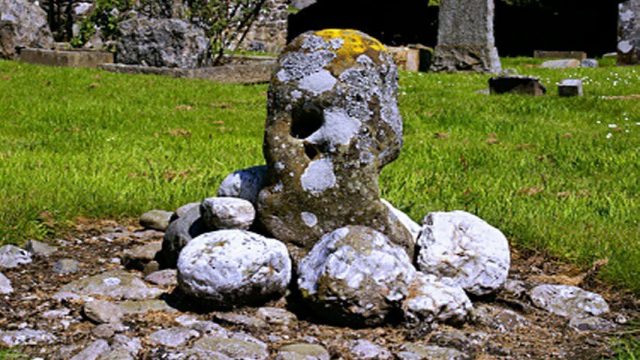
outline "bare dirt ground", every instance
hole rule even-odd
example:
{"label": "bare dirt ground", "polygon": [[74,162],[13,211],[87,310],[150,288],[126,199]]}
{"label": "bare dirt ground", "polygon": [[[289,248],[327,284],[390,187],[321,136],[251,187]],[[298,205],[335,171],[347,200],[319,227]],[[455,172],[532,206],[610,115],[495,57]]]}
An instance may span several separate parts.
{"label": "bare dirt ground", "polygon": [[[548,283],[574,285],[603,295],[610,305],[611,311],[605,318],[618,323],[617,328],[606,332],[590,331],[578,331],[569,326],[566,319],[535,308],[526,295],[503,291],[492,298],[472,299],[476,308],[484,304],[503,309],[513,310],[526,321],[514,325],[514,319],[503,319],[507,328],[501,328],[488,324],[489,320],[476,319],[459,326],[439,325],[429,329],[410,329],[398,324],[370,329],[355,329],[330,326],[315,321],[304,311],[295,306],[290,297],[266,305],[290,309],[299,319],[286,327],[273,325],[258,327],[247,324],[222,323],[215,320],[216,312],[197,312],[183,311],[188,305],[174,305],[179,297],[172,286],[164,287],[166,294],[161,297],[182,310],[175,312],[154,311],[125,318],[122,334],[140,339],[143,346],[136,358],[163,358],[167,350],[152,344],[148,336],[155,331],[176,325],[175,317],[188,313],[202,320],[214,321],[231,331],[244,331],[267,344],[273,357],[280,346],[294,342],[317,343],[326,348],[334,359],[355,359],[349,352],[350,340],[367,339],[396,354],[404,343],[413,342],[457,348],[473,359],[599,359],[615,356],[613,342],[617,337],[634,333],[629,324],[640,318],[640,300],[631,294],[616,290],[596,279],[599,263],[589,271],[582,272],[577,268],[534,253],[513,251],[510,278],[520,280],[527,284]],[[21,346],[16,350],[31,357],[48,358],[64,358],[80,350],[99,337],[94,330],[98,326],[82,315],[82,301],[58,301],[52,297],[62,286],[74,280],[112,270],[124,268],[118,260],[125,249],[161,239],[162,232],[139,238],[133,234],[140,229],[130,224],[118,224],[112,221],[83,221],[74,232],[63,239],[52,239],[47,242],[58,247],[58,251],[47,257],[36,257],[31,264],[2,271],[13,283],[14,294],[0,296],[0,330],[13,330],[27,328],[45,330],[57,336],[56,343],[33,346]],[[61,258],[71,258],[80,262],[79,272],[60,276],[52,271],[54,263]],[[67,315],[57,318],[43,318],[45,311],[64,309],[70,309]],[[239,308],[231,312],[255,316],[256,308]],[[125,236],[111,236],[119,232]],[[144,275],[136,270],[129,270],[135,273]]]}

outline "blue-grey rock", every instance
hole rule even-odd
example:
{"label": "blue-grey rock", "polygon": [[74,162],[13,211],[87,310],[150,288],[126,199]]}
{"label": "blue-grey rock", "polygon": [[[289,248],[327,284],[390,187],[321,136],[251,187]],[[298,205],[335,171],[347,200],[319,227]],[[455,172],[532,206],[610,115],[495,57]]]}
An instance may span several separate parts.
{"label": "blue-grey rock", "polygon": [[0,0],[0,21],[2,25],[0,28],[0,58],[12,59],[18,55],[18,49],[27,47],[32,48],[50,48],[54,45],[54,40],[47,21],[47,14],[37,3],[26,0]]}
{"label": "blue-grey rock", "polygon": [[190,208],[184,216],[179,217],[169,225],[163,239],[161,252],[159,256],[162,266],[166,268],[175,268],[177,264],[177,260],[181,250],[194,238],[212,230],[207,227],[202,219],[199,206]]}
{"label": "blue-grey rock", "polygon": [[231,197],[240,198],[248,201],[255,205],[257,204],[258,194],[265,184],[267,172],[267,167],[262,165],[236,171],[226,177],[222,182],[218,190],[217,195],[220,197]]}
{"label": "blue-grey rock", "polygon": [[588,68],[598,68],[599,66],[598,60],[594,59],[588,58],[581,61],[581,67]]}
{"label": "blue-grey rock", "polygon": [[28,264],[32,262],[32,258],[30,253],[25,250],[13,245],[6,245],[1,247],[0,248],[0,268],[14,268],[23,265]]}

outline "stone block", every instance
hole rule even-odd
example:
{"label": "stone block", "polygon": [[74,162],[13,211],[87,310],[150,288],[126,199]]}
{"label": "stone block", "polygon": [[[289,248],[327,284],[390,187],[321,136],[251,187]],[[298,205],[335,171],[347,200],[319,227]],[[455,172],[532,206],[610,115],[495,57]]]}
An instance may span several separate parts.
{"label": "stone block", "polygon": [[558,84],[558,94],[562,97],[566,97],[583,96],[583,85],[582,80],[578,79],[566,79]]}
{"label": "stone block", "polygon": [[574,59],[582,61],[587,58],[587,53],[582,51],[554,51],[534,50],[534,58],[549,59]]}
{"label": "stone block", "polygon": [[395,47],[387,46],[388,51],[390,52],[398,68],[402,70],[415,72],[419,71],[420,67],[420,50],[407,47]]}
{"label": "stone block", "polygon": [[525,76],[502,76],[491,78],[489,81],[490,94],[504,94],[509,93],[525,95],[540,96],[546,94],[546,89],[540,82],[538,78]]}
{"label": "stone block", "polygon": [[70,51],[27,48],[21,50],[18,59],[24,62],[35,64],[70,67],[81,67],[96,68],[103,64],[108,64],[114,62],[113,54],[109,52],[95,51]]}

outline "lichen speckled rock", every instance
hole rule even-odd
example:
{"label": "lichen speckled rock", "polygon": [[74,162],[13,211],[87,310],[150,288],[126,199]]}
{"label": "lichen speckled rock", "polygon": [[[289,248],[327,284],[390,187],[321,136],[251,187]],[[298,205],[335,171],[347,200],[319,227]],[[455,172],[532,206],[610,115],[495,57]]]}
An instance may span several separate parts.
{"label": "lichen speckled rock", "polygon": [[200,208],[201,215],[206,226],[212,229],[233,229],[248,230],[251,226],[255,218],[255,209],[251,202],[243,199],[231,197],[214,197],[204,199]]}
{"label": "lichen speckled rock", "polygon": [[258,203],[259,220],[274,237],[307,251],[325,234],[346,225],[365,225],[382,232],[413,256],[413,246],[410,234],[401,223],[389,215],[389,211],[379,198],[378,176],[383,167],[398,157],[402,144],[402,122],[397,103],[397,70],[391,56],[380,42],[360,32],[352,30],[323,30],[302,34],[290,43],[280,57],[269,89],[268,112],[263,149],[268,168],[266,187],[260,192]]}
{"label": "lichen speckled rock", "polygon": [[476,216],[463,211],[439,212],[430,213],[423,221],[423,227],[417,242],[417,268],[424,273],[431,274],[448,284],[462,287],[468,293],[476,295],[486,295],[501,287],[506,282],[510,264],[510,255],[509,246],[506,238],[500,231]]}
{"label": "lichen speckled rock", "polygon": [[456,322],[460,322],[464,320],[472,308],[472,303],[462,288],[455,286],[446,285],[438,280],[435,276],[419,273],[410,288],[409,294],[403,305],[403,309],[407,320],[412,323],[431,323],[436,321],[441,322],[449,321]]}
{"label": "lichen speckled rock", "polygon": [[324,236],[300,263],[298,270],[298,285],[302,296],[323,319],[336,323],[352,326],[373,326],[382,324],[391,316],[398,314],[402,302],[408,294],[409,287],[416,275],[416,271],[406,253],[399,246],[392,244],[386,236],[376,230],[361,226],[348,226],[336,230]]}
{"label": "lichen speckled rock", "polygon": [[534,305],[556,315],[571,318],[582,318],[590,316],[598,316],[609,312],[609,305],[601,295],[584,290],[575,286],[561,285],[551,285],[546,284],[537,286],[530,291],[529,295]]}
{"label": "lichen speckled rock", "polygon": [[202,235],[192,240],[181,251],[178,261],[178,285],[184,293],[207,300],[211,305],[228,306],[258,303],[283,294],[289,284],[291,277],[291,263],[286,246],[279,241],[243,230],[220,230]]}

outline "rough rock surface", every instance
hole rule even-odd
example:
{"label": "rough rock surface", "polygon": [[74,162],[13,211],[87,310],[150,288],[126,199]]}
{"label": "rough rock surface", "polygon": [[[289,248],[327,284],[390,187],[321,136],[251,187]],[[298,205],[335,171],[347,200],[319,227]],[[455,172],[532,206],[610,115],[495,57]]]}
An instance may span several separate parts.
{"label": "rough rock surface", "polygon": [[471,302],[462,288],[445,284],[439,281],[435,276],[419,273],[409,289],[409,294],[403,304],[403,310],[408,321],[412,323],[431,323],[436,321],[441,322],[449,321],[460,322],[464,320],[469,312],[473,308]]}
{"label": "rough rock surface", "polygon": [[388,201],[384,199],[381,199],[382,203],[390,210],[390,216],[392,217],[392,221],[399,221],[410,233],[415,244],[419,235],[421,231],[421,226],[410,218],[408,215],[396,208]]}
{"label": "rough rock surface", "polygon": [[188,328],[182,327],[171,327],[173,328],[164,329],[156,331],[149,335],[149,339],[152,344],[156,345],[160,345],[168,347],[178,347],[188,342],[191,338],[198,337],[199,333],[196,331]]}
{"label": "rough rock surface", "polygon": [[205,299],[220,306],[238,305],[245,303],[257,303],[283,294],[290,282],[292,270],[289,255],[285,245],[274,239],[270,239],[250,232],[239,230],[223,230],[205,234],[191,241],[181,252],[178,261],[178,284],[184,292],[193,296]]}
{"label": "rough rock surface", "polygon": [[531,325],[529,323],[523,316],[512,310],[501,307],[484,304],[474,308],[473,315],[475,322],[495,329],[501,332],[509,332],[519,328],[525,328]]}
{"label": "rough rock surface", "polygon": [[558,69],[577,68],[581,66],[581,61],[576,59],[558,59],[556,60],[551,60],[543,62],[541,65],[542,68],[554,69]]}
{"label": "rough rock surface", "polygon": [[40,330],[28,329],[21,329],[23,330],[5,331],[0,330],[0,345],[7,347],[12,347],[22,345],[33,345],[53,342],[56,340],[55,336],[48,332]]}
{"label": "rough rock surface", "polygon": [[433,71],[459,71],[498,72],[502,69],[495,43],[493,24],[494,18],[494,0],[441,0],[439,14],[438,44],[435,49],[432,67]]}
{"label": "rough rock surface", "polygon": [[107,341],[102,339],[100,339],[93,342],[77,354],[70,359],[73,360],[94,360],[98,359],[101,355],[110,351],[110,347]]}
{"label": "rough rock surface", "polygon": [[45,11],[36,3],[26,0],[0,0],[0,58],[4,58],[11,59],[16,57],[17,53],[17,49],[28,47],[35,48],[51,48],[55,43],[48,25]]}
{"label": "rough rock surface", "polygon": [[79,261],[72,259],[68,259],[64,258],[66,259],[61,259],[55,262],[53,266],[53,270],[55,273],[63,275],[77,272],[79,269]]}
{"label": "rough rock surface", "polygon": [[392,355],[387,349],[372,342],[364,339],[353,341],[349,347],[349,352],[351,356],[355,359],[368,360],[389,360],[394,359]]}
{"label": "rough rock surface", "polygon": [[256,215],[254,207],[251,202],[243,199],[230,197],[215,197],[205,199],[202,203],[200,211],[204,222],[208,228],[220,230],[225,229],[231,229],[248,230],[252,225]]}
{"label": "rough rock surface", "polygon": [[218,359],[222,360],[231,359],[262,360],[268,359],[269,353],[266,346],[245,340],[219,337],[204,337],[196,341],[190,350],[191,354],[198,356],[203,359]]}
{"label": "rough rock surface", "polygon": [[383,167],[398,157],[402,144],[402,122],[397,103],[397,70],[390,55],[380,42],[362,33],[350,30],[325,30],[304,33],[292,41],[280,56],[269,90],[268,111],[263,149],[268,168],[267,186],[260,192],[258,203],[259,220],[273,236],[288,244],[293,244],[308,252],[321,236],[343,226],[364,224],[385,234],[395,243],[401,246],[412,256],[413,246],[409,232],[399,221],[393,221],[388,209],[379,198],[378,177]]}
{"label": "rough rock surface", "polygon": [[510,255],[509,246],[506,238],[500,231],[474,215],[461,211],[430,213],[423,221],[423,228],[417,243],[418,247],[417,264],[418,269],[425,273],[434,275],[444,282],[461,287],[466,291],[475,295],[485,295],[493,292],[504,284],[508,275],[510,264]]}
{"label": "rough rock surface", "polygon": [[226,177],[222,182],[218,190],[217,195],[220,197],[231,197],[240,198],[248,201],[255,205],[257,204],[258,194],[264,185],[267,173],[267,166],[262,165],[236,171]]}
{"label": "rough rock surface", "polygon": [[122,258],[122,262],[127,268],[136,269],[142,270],[146,264],[150,262],[155,260],[158,254],[162,249],[162,241],[153,241],[148,243],[134,247],[123,252]]}
{"label": "rough rock surface", "polygon": [[32,262],[31,254],[27,251],[16,246],[12,245],[6,245],[1,247],[0,248],[0,268],[15,268],[22,265],[29,264]]}
{"label": "rough rock surface", "polygon": [[579,331],[612,331],[616,329],[617,325],[613,322],[609,320],[598,317],[592,316],[591,317],[581,318],[572,318],[569,322],[569,326]]}
{"label": "rough rock surface", "polygon": [[142,214],[139,220],[140,225],[147,229],[151,229],[161,231],[165,231],[169,225],[171,219],[174,215],[174,213],[169,211],[161,210],[152,210]]}
{"label": "rough rock surface", "polygon": [[330,356],[326,349],[319,345],[313,344],[289,344],[291,345],[286,345],[280,348],[277,353],[276,360],[329,360]]}
{"label": "rough rock surface", "polygon": [[402,346],[401,350],[395,356],[400,360],[468,360],[469,358],[467,355],[455,349],[436,346],[432,345],[428,346],[417,343],[409,343]]}
{"label": "rough rock surface", "polygon": [[117,45],[116,59],[118,63],[159,67],[197,68],[207,64],[210,50],[210,43],[203,30],[185,21],[177,19],[163,19],[135,18],[120,23],[118,29],[121,35]]}
{"label": "rough rock surface", "polygon": [[89,301],[84,304],[83,311],[84,315],[89,319],[97,323],[119,323],[123,315],[122,309],[116,305],[110,302],[102,300],[92,300],[94,301]]}
{"label": "rough rock surface", "polygon": [[0,273],[0,294],[9,294],[13,292],[13,288],[11,282],[4,274]]}
{"label": "rough rock surface", "polygon": [[562,285],[538,285],[530,291],[529,295],[534,305],[545,310],[557,315],[570,318],[579,318],[591,316],[598,316],[603,314],[609,312],[609,307],[606,301],[599,295],[574,286]]}
{"label": "rough rock surface", "polygon": [[116,270],[107,272],[87,278],[77,280],[62,287],[59,292],[54,295],[54,298],[59,300],[66,299],[73,299],[99,296],[114,299],[122,299],[137,300],[155,298],[161,294],[161,290],[147,286],[144,282],[136,276],[128,272]]}
{"label": "rough rock surface", "polygon": [[383,324],[388,316],[395,315],[403,299],[407,296],[410,285],[414,279],[416,272],[409,258],[402,248],[391,243],[388,238],[378,231],[362,226],[348,226],[336,230],[324,236],[301,262],[298,268],[298,285],[304,299],[310,302],[315,311],[325,320],[355,326],[361,325],[370,326]]}
{"label": "rough rock surface", "polygon": [[267,323],[273,325],[290,326],[296,323],[297,319],[296,315],[284,309],[273,307],[263,307],[258,309],[256,313],[257,317]]}
{"label": "rough rock surface", "polygon": [[640,63],[640,0],[628,0],[619,4],[618,27],[617,60],[619,65],[631,65]]}
{"label": "rough rock surface", "polygon": [[164,267],[168,267],[175,268],[179,254],[183,247],[187,245],[192,239],[207,232],[208,230],[201,216],[199,206],[190,206],[188,210],[184,216],[180,216],[170,224],[163,238],[162,249],[159,257]]}
{"label": "rough rock surface", "polygon": [[57,251],[57,247],[38,241],[34,240],[29,240],[25,246],[25,250],[29,251],[32,255],[37,256],[46,257],[51,255]]}
{"label": "rough rock surface", "polygon": [[174,269],[166,269],[164,270],[156,271],[149,274],[145,277],[145,281],[149,282],[152,284],[162,286],[170,286],[177,285],[177,271]]}

